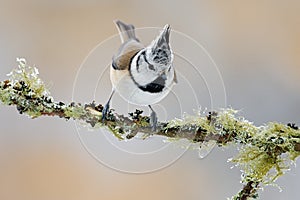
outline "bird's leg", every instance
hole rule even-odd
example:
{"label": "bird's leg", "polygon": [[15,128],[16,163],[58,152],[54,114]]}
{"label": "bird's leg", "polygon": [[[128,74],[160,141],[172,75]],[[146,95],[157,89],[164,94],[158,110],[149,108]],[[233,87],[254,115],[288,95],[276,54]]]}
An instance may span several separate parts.
{"label": "bird's leg", "polygon": [[110,102],[115,91],[116,90],[112,90],[111,94],[110,95],[109,99],[103,108],[102,113],[102,121],[103,123],[106,119],[106,117],[109,111],[110,107]]}
{"label": "bird's leg", "polygon": [[152,130],[152,131],[156,131],[157,125],[158,120],[156,112],[155,112],[151,106],[150,104],[149,107],[151,110],[150,119],[150,123]]}

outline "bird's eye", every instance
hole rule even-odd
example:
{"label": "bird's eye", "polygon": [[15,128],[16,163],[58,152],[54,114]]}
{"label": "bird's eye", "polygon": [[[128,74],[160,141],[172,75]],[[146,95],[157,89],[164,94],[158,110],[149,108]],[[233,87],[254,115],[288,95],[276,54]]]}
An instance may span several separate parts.
{"label": "bird's eye", "polygon": [[154,66],[150,64],[149,64],[148,68],[153,71],[155,70]]}

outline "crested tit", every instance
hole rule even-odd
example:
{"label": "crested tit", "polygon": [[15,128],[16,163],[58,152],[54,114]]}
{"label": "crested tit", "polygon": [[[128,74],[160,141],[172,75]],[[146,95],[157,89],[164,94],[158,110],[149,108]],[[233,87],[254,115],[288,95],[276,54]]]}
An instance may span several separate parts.
{"label": "crested tit", "polygon": [[133,25],[124,23],[118,20],[115,23],[118,29],[122,44],[117,52],[112,59],[112,65],[110,69],[110,77],[113,87],[112,92],[107,103],[104,108],[102,114],[102,119],[104,120],[109,109],[109,105],[114,92],[120,93],[118,94],[130,103],[138,105],[149,106],[152,112],[150,118],[150,123],[154,131],[156,129],[157,117],[155,111],[152,109],[151,104],[155,104],[164,98],[170,91],[172,87],[177,81],[175,71],[172,65],[173,57],[169,42],[170,32],[170,26],[166,25],[157,37],[150,45],[144,46],[135,35],[135,29]]}

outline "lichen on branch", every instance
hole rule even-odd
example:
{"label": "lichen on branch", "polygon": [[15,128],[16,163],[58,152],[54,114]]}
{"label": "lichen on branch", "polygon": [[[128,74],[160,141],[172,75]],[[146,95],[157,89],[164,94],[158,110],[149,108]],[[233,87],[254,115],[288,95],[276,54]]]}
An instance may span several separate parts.
{"label": "lichen on branch", "polygon": [[33,118],[44,116],[57,116],[67,120],[71,119],[81,121],[95,128],[108,128],[119,140],[128,140],[134,138],[139,131],[147,136],[159,135],[174,140],[184,139],[195,145],[196,144],[200,146],[207,142],[213,141],[220,147],[222,147],[235,144],[239,149],[239,153],[233,158],[229,160],[241,169],[243,189],[231,198],[235,200],[257,199],[259,189],[266,185],[274,184],[276,180],[288,170],[300,154],[300,129],[294,124],[269,123],[263,126],[258,127],[237,114],[239,113],[232,109],[223,109],[193,116],[185,116],[184,118],[171,120],[167,122],[158,122],[157,129],[154,133],[150,126],[149,117],[142,115],[142,111],[136,110],[127,116],[115,112],[111,109],[108,114],[105,121],[102,120],[102,112],[103,106],[94,102],[84,104],[72,102],[68,103],[54,101],[44,83],[38,76],[38,72],[37,68],[29,66],[24,59],[17,59],[18,67],[8,75],[9,79],[4,81],[0,82],[0,100],[3,105],[15,106],[20,114],[25,114]]}

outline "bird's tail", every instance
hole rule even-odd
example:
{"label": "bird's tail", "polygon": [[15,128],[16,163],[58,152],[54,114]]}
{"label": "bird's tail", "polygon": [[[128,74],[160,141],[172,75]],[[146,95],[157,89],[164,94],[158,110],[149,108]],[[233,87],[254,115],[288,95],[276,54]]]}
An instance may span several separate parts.
{"label": "bird's tail", "polygon": [[117,21],[114,21],[117,26],[121,40],[122,44],[123,43],[131,39],[133,39],[139,42],[140,41],[136,38],[135,33],[135,27],[131,24],[126,24],[119,20],[115,20]]}

